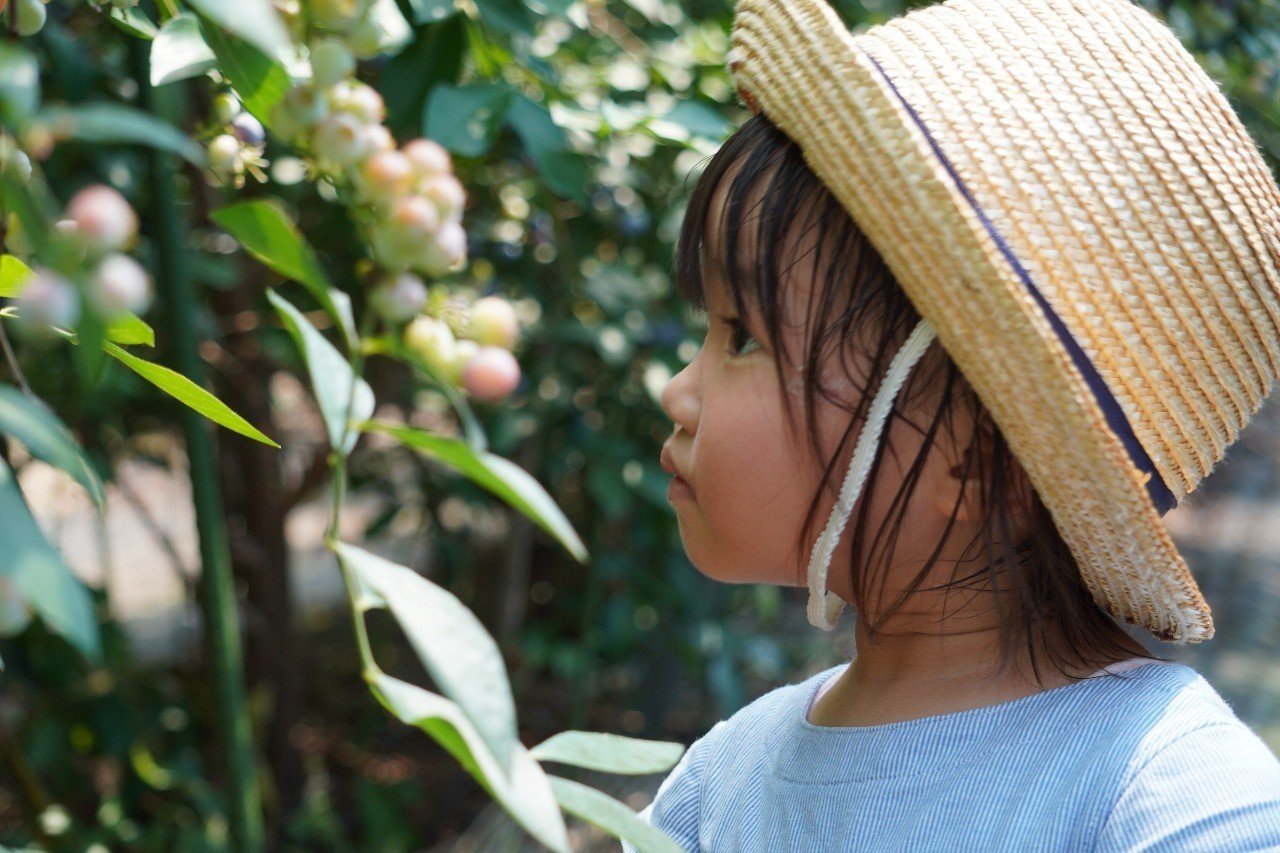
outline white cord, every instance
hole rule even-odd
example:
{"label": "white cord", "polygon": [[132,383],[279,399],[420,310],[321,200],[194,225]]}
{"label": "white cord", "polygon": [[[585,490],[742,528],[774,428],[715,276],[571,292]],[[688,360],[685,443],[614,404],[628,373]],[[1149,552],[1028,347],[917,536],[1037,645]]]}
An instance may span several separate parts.
{"label": "white cord", "polygon": [[826,631],[834,629],[846,602],[827,589],[828,565],[871,466],[874,453],[893,403],[913,367],[936,336],[929,322],[922,318],[894,357],[868,412],[867,420],[858,438],[848,472],[826,527],[815,544],[807,570],[809,591],[808,618],[811,624]]}

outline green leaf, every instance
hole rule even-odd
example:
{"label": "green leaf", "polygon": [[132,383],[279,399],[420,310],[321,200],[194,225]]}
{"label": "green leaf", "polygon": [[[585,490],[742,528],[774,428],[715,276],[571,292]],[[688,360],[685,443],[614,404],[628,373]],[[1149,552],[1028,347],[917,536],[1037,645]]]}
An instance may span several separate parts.
{"label": "green leaf", "polygon": [[181,13],[165,23],[154,39],[150,53],[150,77],[152,87],[201,75],[216,65],[216,59],[201,35],[197,17],[187,13]]}
{"label": "green leaf", "polygon": [[500,650],[480,621],[456,596],[412,570],[347,543],[335,542],[333,548],[348,570],[357,577],[368,601],[376,600],[391,611],[441,692],[462,707],[505,771],[509,769],[518,739],[514,701]]}
{"label": "green leaf", "polygon": [[624,839],[645,853],[685,853],[684,848],[663,831],[644,820],[622,802],[582,783],[552,775],[549,780],[558,803],[567,811],[604,829],[619,838]]}
{"label": "green leaf", "polygon": [[585,199],[588,171],[585,159],[571,148],[567,135],[553,120],[546,106],[530,99],[521,93],[516,93],[506,115],[507,125],[518,134],[546,185],[564,198]]}
{"label": "green leaf", "polygon": [[105,507],[105,494],[102,484],[72,433],[51,409],[40,400],[26,395],[14,386],[0,384],[0,431],[19,438],[33,456],[64,471],[81,483],[99,509]]}
{"label": "green leaf", "polygon": [[612,773],[635,774],[650,774],[668,770],[678,762],[685,749],[681,743],[639,739],[612,734],[580,731],[565,731],[555,735],[530,750],[533,757],[542,762],[551,761]]}
{"label": "green leaf", "polygon": [[536,523],[560,543],[581,563],[585,563],[589,556],[582,542],[563,513],[543,487],[528,473],[505,458],[485,451],[477,453],[462,440],[429,434],[423,430],[376,421],[368,421],[360,427],[367,431],[383,432],[394,437],[406,446],[423,452],[458,471]]}
{"label": "green leaf", "polygon": [[260,431],[201,386],[179,373],[168,368],[139,358],[109,341],[103,341],[104,350],[161,390],[218,424],[238,433],[276,448],[280,445]]}
{"label": "green leaf", "polygon": [[125,32],[137,37],[149,40],[154,38],[157,33],[157,27],[146,14],[136,7],[124,9],[113,6],[110,13],[110,18],[117,27]]}
{"label": "green leaf", "polygon": [[26,120],[38,107],[40,96],[40,87],[38,63],[34,55],[21,45],[11,41],[2,41],[0,45],[0,122],[17,125]]}
{"label": "green leaf", "polygon": [[108,340],[121,345],[143,345],[154,347],[155,343],[155,334],[153,329],[143,320],[130,312],[125,312],[109,322],[105,331],[105,335]]}
{"label": "green leaf", "polygon": [[481,156],[489,150],[501,126],[514,93],[511,86],[503,82],[478,82],[459,86],[440,82],[433,90],[427,102],[424,132],[439,143],[455,153],[466,156]]}
{"label": "green leaf", "polygon": [[534,35],[534,16],[523,0],[477,0],[476,5],[485,24],[509,35]]}
{"label": "green leaf", "polygon": [[72,573],[56,550],[49,544],[24,499],[9,465],[0,457],[0,549],[5,557],[0,562],[0,575],[11,584],[51,630],[63,636],[84,655],[95,663],[101,661],[101,643],[91,594]]}
{"label": "green leaf", "polygon": [[510,777],[504,774],[472,723],[457,705],[443,697],[381,673],[369,677],[370,686],[378,700],[400,720],[424,730],[444,746],[505,810],[540,843],[558,853],[569,853],[570,848],[564,821],[546,774],[524,747],[518,744],[514,754]]}
{"label": "green leaf", "polygon": [[413,38],[413,32],[400,10],[395,0],[374,0],[365,15],[376,25],[379,35],[377,44],[379,53],[386,54],[398,53]]}
{"label": "green leaf", "polygon": [[177,154],[202,169],[206,163],[205,149],[175,127],[143,111],[112,103],[94,103],[83,106],[52,105],[42,110],[34,117],[35,121],[45,124],[56,139],[73,139],[86,142],[140,144]]}
{"label": "green leaf", "polygon": [[278,60],[289,55],[293,49],[293,44],[286,26],[270,0],[187,0],[187,4],[209,21],[215,23],[225,31],[251,45],[264,55]]}
{"label": "green leaf", "polygon": [[315,395],[325,422],[332,447],[344,456],[350,453],[359,437],[358,423],[368,418],[374,409],[375,401],[372,389],[362,377],[354,377],[354,392],[352,366],[333,345],[311,324],[299,310],[269,287],[266,296],[276,308],[305,361]]}
{"label": "green leaf", "polygon": [[356,346],[356,332],[347,296],[331,285],[315,252],[285,211],[277,198],[236,203],[210,213],[210,218],[225,229],[260,262],[286,278],[301,283],[328,313],[343,332],[348,347]]}
{"label": "green leaf", "polygon": [[715,141],[721,140],[730,127],[729,121],[716,109],[703,101],[687,99],[678,102],[664,115],[649,122],[649,128],[659,136],[677,141],[685,141],[691,136],[700,136]]}
{"label": "green leaf", "polygon": [[205,42],[217,58],[218,70],[232,85],[245,108],[268,129],[272,127],[271,111],[293,85],[289,72],[284,65],[256,48],[250,43],[224,32],[216,26],[202,20],[201,31]]}
{"label": "green leaf", "polygon": [[24,262],[12,255],[5,254],[0,257],[0,297],[16,297],[25,285],[32,272]]}

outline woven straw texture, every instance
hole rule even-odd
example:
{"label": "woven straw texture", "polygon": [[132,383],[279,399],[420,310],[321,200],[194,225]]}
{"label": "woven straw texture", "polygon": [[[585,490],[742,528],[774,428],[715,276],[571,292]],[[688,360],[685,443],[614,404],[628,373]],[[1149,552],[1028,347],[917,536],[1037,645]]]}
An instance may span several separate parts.
{"label": "woven straw texture", "polygon": [[[824,0],[738,0],[728,62],[743,103],[767,117],[799,144],[809,165],[863,229],[998,423],[1073,552],[1095,601],[1114,616],[1175,644],[1202,641],[1214,635],[1210,611],[1151,498],[1159,488],[1171,506],[1197,487],[1261,404],[1280,366],[1280,188],[1220,90],[1164,23],[1130,0],[947,0],[853,35]],[[1136,458],[1145,454],[1152,489]]]}

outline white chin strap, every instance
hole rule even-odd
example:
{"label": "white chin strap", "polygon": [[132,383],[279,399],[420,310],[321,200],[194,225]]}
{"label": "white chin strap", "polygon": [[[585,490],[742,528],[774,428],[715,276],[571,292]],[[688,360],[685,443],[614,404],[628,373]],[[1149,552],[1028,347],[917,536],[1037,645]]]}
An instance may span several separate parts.
{"label": "white chin strap", "polygon": [[894,357],[870,407],[866,422],[858,438],[850,466],[836,503],[825,528],[815,544],[807,570],[809,594],[807,613],[812,626],[828,631],[835,627],[846,602],[833,592],[826,590],[829,563],[850,514],[867,476],[888,415],[895,399],[913,367],[936,336],[929,322],[922,318]]}

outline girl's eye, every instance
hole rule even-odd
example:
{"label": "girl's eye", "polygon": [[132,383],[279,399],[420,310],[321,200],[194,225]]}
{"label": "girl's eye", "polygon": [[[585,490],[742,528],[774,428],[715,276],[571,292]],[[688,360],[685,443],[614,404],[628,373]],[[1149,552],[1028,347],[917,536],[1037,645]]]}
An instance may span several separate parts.
{"label": "girl's eye", "polygon": [[[729,336],[731,356],[742,356],[755,349],[759,348],[760,344],[744,327],[737,318],[729,317],[721,317],[730,330]],[[752,341],[755,345],[744,352],[742,347],[737,344],[739,340]]]}

